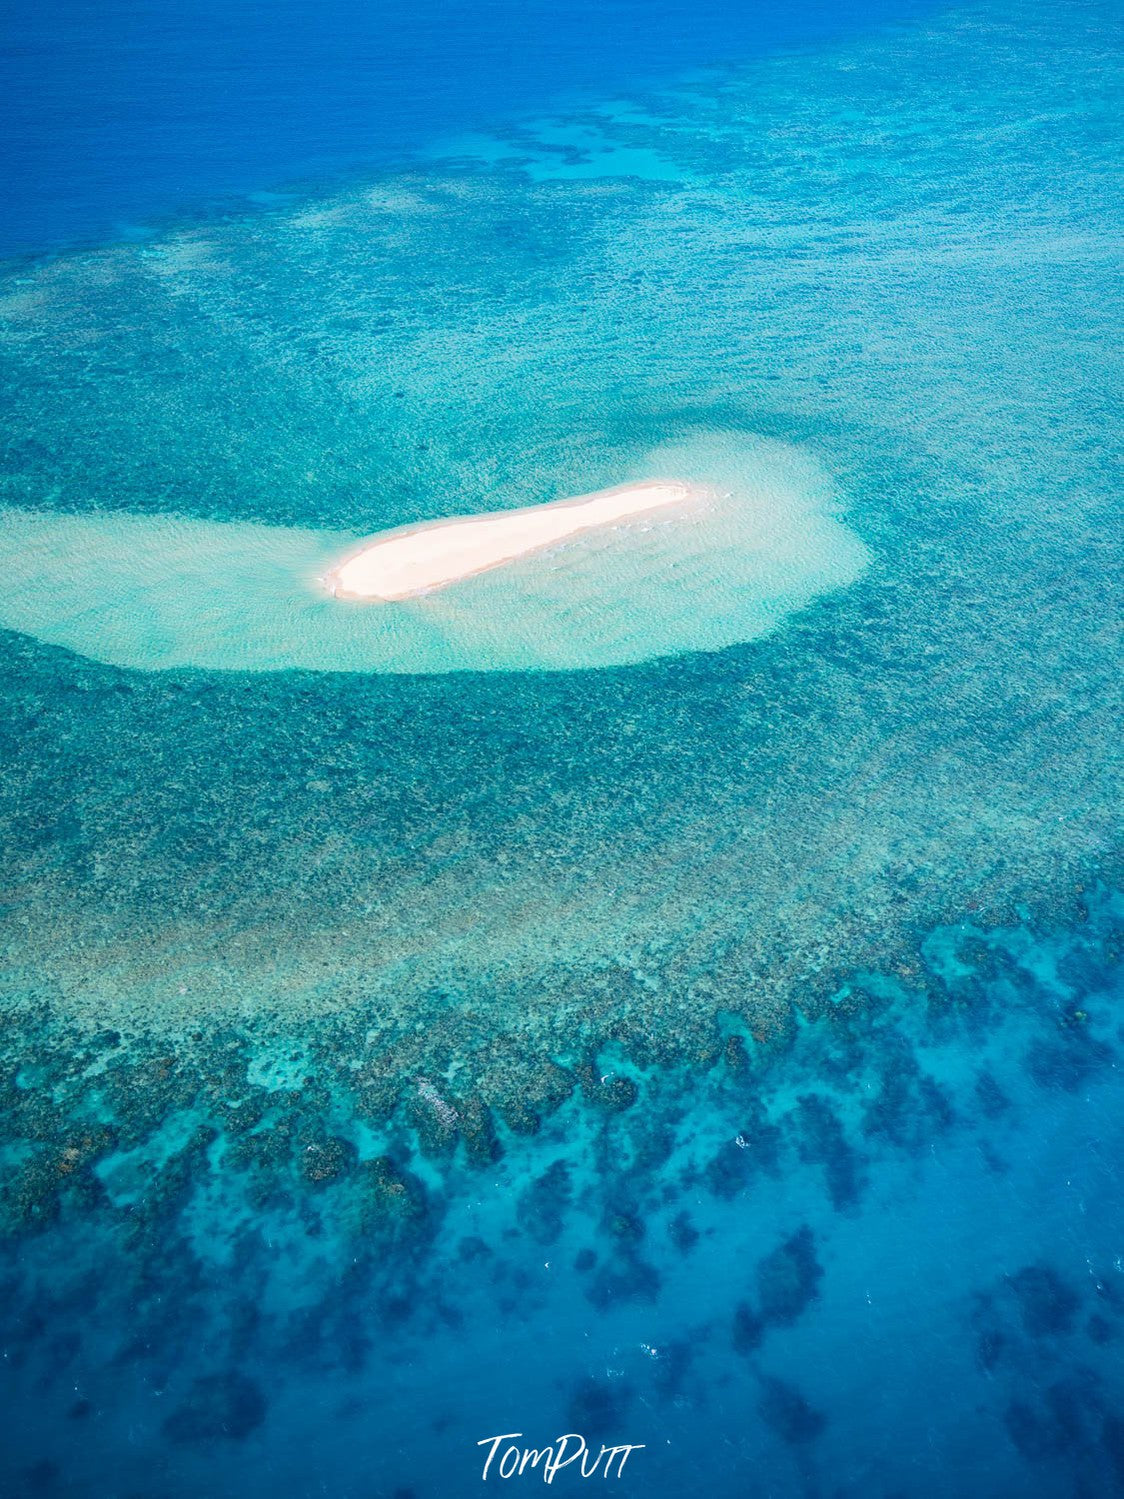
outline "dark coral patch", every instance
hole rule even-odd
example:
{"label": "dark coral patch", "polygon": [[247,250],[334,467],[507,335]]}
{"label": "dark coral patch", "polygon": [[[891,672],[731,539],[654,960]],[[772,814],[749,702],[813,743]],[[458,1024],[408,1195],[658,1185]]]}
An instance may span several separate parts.
{"label": "dark coral patch", "polygon": [[431,1220],[429,1198],[423,1183],[411,1172],[388,1155],[384,1155],[360,1163],[354,1175],[359,1189],[359,1215],[362,1231],[401,1241],[416,1239],[420,1243],[429,1237],[435,1226]]}
{"label": "dark coral patch", "polygon": [[879,1092],[864,1105],[863,1132],[867,1137],[884,1141],[898,1148],[916,1150],[928,1142],[933,1133],[946,1129],[954,1120],[952,1106],[947,1096],[932,1078],[922,1073],[915,1060],[903,1043],[887,1061],[882,1071]]}
{"label": "dark coral patch", "polygon": [[571,1396],[568,1415],[569,1429],[580,1433],[588,1439],[613,1441],[618,1439],[623,1427],[631,1392],[619,1380],[610,1385],[607,1381],[587,1376],[578,1383]]}
{"label": "dark coral patch", "polygon": [[1041,1402],[1036,1407],[1021,1399],[1012,1400],[1005,1414],[1005,1425],[1013,1443],[1027,1462],[1037,1463],[1064,1457],[1087,1446],[1090,1424],[1100,1419],[1101,1406],[1094,1381],[1087,1377],[1057,1381],[1047,1389]]}
{"label": "dark coral patch", "polygon": [[656,1368],[655,1383],[661,1397],[665,1400],[672,1399],[681,1392],[686,1375],[699,1350],[701,1339],[696,1337],[686,1337],[672,1342],[663,1349]]}
{"label": "dark coral patch", "polygon": [[1080,1304],[1078,1296],[1050,1266],[1037,1264],[1024,1267],[1009,1278],[1009,1284],[1018,1302],[1025,1330],[1033,1338],[1064,1335],[1072,1330]]}
{"label": "dark coral patch", "polygon": [[1088,1083],[1096,1074],[1109,1068],[1116,1057],[1112,1048],[1091,1036],[1083,1022],[1071,1016],[1060,1026],[1058,1039],[1037,1041],[1028,1049],[1027,1066],[1034,1080],[1042,1087],[1072,1093]]}
{"label": "dark coral patch", "polygon": [[1116,1335],[1114,1328],[1106,1319],[1099,1314],[1095,1313],[1089,1318],[1086,1328],[1088,1337],[1095,1345],[1102,1346],[1111,1341]]}
{"label": "dark coral patch", "polygon": [[181,1443],[205,1443],[218,1439],[242,1440],[263,1422],[267,1408],[265,1398],[256,1383],[239,1372],[228,1372],[203,1376],[195,1380],[187,1397],[164,1422],[163,1429],[171,1440]]}
{"label": "dark coral patch", "polygon": [[316,1135],[301,1142],[298,1158],[301,1175],[310,1183],[326,1183],[339,1179],[353,1170],[358,1158],[357,1150],[351,1142],[334,1135]]}
{"label": "dark coral patch", "polygon": [[757,1290],[761,1318],[768,1324],[789,1325],[795,1322],[818,1295],[823,1270],[816,1257],[814,1236],[810,1228],[806,1224],[758,1263],[756,1275]]}
{"label": "dark coral patch", "polygon": [[661,1282],[658,1274],[654,1268],[634,1254],[623,1253],[600,1266],[593,1278],[587,1292],[589,1300],[600,1309],[629,1301],[654,1302],[658,1295]]}
{"label": "dark coral patch", "polygon": [[1124,1419],[1113,1415],[1106,1415],[1103,1422],[1101,1434],[1102,1444],[1112,1466],[1117,1482],[1124,1488]]}
{"label": "dark coral patch", "polygon": [[678,1251],[683,1254],[690,1252],[699,1241],[700,1235],[698,1231],[694,1226],[687,1211],[682,1209],[671,1221],[668,1228],[669,1238]]}
{"label": "dark coral patch", "polygon": [[798,1154],[805,1164],[823,1166],[828,1191],[835,1209],[840,1212],[857,1204],[862,1186],[859,1155],[847,1141],[840,1121],[826,1100],[814,1093],[800,1097],[793,1116],[796,1128]]}
{"label": "dark coral patch", "polygon": [[57,1490],[60,1471],[57,1464],[50,1459],[44,1458],[25,1468],[23,1476],[26,1495],[45,1495]]}
{"label": "dark coral patch", "polygon": [[609,1237],[625,1243],[638,1244],[643,1240],[646,1234],[646,1228],[642,1214],[638,1210],[618,1207],[608,1212],[603,1222],[604,1231]]}
{"label": "dark coral patch", "polygon": [[764,1328],[761,1320],[747,1302],[740,1302],[735,1309],[733,1321],[733,1346],[738,1353],[744,1355],[751,1353],[759,1347],[764,1334]]}
{"label": "dark coral patch", "polygon": [[975,1087],[975,1096],[981,1112],[985,1118],[996,1120],[1010,1109],[1010,1101],[991,1073],[984,1071],[978,1076]]}
{"label": "dark coral patch", "polygon": [[539,1244],[548,1245],[554,1242],[562,1232],[565,1211],[571,1196],[570,1170],[566,1162],[559,1160],[554,1163],[522,1192],[517,1203],[517,1218],[521,1227]]}
{"label": "dark coral patch", "polygon": [[763,1378],[759,1409],[767,1425],[789,1445],[803,1445],[818,1437],[826,1424],[826,1416],[812,1407],[795,1387],[780,1379],[771,1376]]}
{"label": "dark coral patch", "polygon": [[457,1110],[459,1125],[469,1159],[481,1165],[499,1160],[503,1153],[495,1128],[495,1122],[490,1109],[478,1097],[474,1096],[457,1102]]}
{"label": "dark coral patch", "polygon": [[725,1142],[705,1167],[705,1180],[710,1191],[724,1200],[732,1200],[747,1188],[754,1176],[754,1162],[748,1152],[738,1146],[736,1142]]}
{"label": "dark coral patch", "polygon": [[992,1372],[1001,1361],[1007,1348],[1007,1337],[998,1329],[992,1328],[981,1332],[977,1344],[977,1364],[986,1372]]}
{"label": "dark coral patch", "polygon": [[758,1172],[774,1174],[779,1166],[781,1131],[769,1122],[761,1103],[756,1102],[742,1114],[740,1130],[734,1139],[726,1141],[705,1168],[706,1181],[711,1191],[729,1201],[743,1191]]}

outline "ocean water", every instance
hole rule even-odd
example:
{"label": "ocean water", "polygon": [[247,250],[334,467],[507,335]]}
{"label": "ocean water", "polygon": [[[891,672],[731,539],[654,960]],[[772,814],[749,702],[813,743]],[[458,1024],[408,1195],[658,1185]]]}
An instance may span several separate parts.
{"label": "ocean water", "polygon": [[[510,1447],[637,1446],[610,1478],[563,1466],[550,1487],[657,1496],[1097,1496],[1124,1492],[1124,1260],[1121,792],[1120,9],[1112,4],[981,3],[934,9],[559,11],[404,12],[379,23],[332,11],[314,45],[284,11],[165,16],[110,8],[100,43],[117,64],[63,111],[57,96],[96,43],[94,15],[16,16],[5,68],[55,83],[14,105],[11,258],[0,271],[0,915],[2,1492],[114,1499],[248,1496],[420,1499],[542,1484],[544,1459],[507,1478]],[[564,549],[388,619],[317,596],[312,575],[357,538],[393,526],[583,493],[664,469],[728,490],[732,509],[693,532],[688,566],[664,528]],[[137,93],[138,58],[179,59],[175,89]]]}
{"label": "ocean water", "polygon": [[60,0],[49,6],[7,0],[0,60],[0,187],[6,210],[0,228],[0,254],[37,254],[62,247],[149,236],[154,226],[188,213],[206,218],[252,201],[267,205],[347,172],[369,173],[373,163],[398,164],[429,147],[438,137],[526,114],[571,92],[602,97],[645,80],[831,37],[931,10],[932,0],[758,0],[747,7],[706,0],[687,6],[679,0],[477,0],[425,5],[401,0],[322,0],[314,9],[295,0],[198,0],[189,4],[146,4],[141,0]]}

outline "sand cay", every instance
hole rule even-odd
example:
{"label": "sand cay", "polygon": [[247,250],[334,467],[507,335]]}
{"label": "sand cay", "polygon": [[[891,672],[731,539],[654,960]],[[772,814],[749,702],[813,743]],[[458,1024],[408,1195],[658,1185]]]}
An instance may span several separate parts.
{"label": "sand cay", "polygon": [[[243,671],[439,672],[572,670],[619,666],[690,651],[718,649],[762,637],[825,591],[852,583],[868,564],[865,547],[841,519],[841,498],[812,454],[743,432],[711,431],[637,454],[632,472],[645,477],[574,500],[385,530],[379,535],[149,513],[0,510],[0,625],[117,666],[146,670],[189,668]],[[691,482],[646,477],[653,474],[691,474]]]}
{"label": "sand cay", "polygon": [[378,602],[401,601],[478,574],[587,532],[710,496],[710,489],[676,480],[655,480],[623,485],[571,499],[512,510],[424,523],[386,533],[369,541],[325,575],[324,585],[337,598]]}

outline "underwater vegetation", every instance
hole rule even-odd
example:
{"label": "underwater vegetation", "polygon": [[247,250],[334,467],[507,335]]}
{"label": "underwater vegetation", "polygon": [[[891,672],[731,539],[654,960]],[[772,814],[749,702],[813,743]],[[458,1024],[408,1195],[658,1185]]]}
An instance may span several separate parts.
{"label": "underwater vegetation", "polygon": [[[1009,1251],[972,1225],[994,1185],[1043,1172],[1042,1152],[1026,1147],[1028,1124],[1046,1116],[1064,1143],[1073,1096],[1067,1071],[1044,1073],[1031,1061],[1043,1044],[1095,1057],[1085,1162],[1065,1143],[1066,1172],[1088,1173],[1085,1195],[1105,1190],[1103,1127],[1120,1127],[1114,1079],[1124,1035],[1118,1013],[1124,901],[1090,886],[1079,925],[950,926],[918,942],[926,1000],[901,987],[746,1048],[718,1047],[690,1085],[659,1062],[631,1063],[629,1101],[606,1107],[583,1063],[553,1089],[529,1136],[489,1109],[488,1150],[477,1150],[483,1104],[451,1086],[376,1090],[336,1047],[337,1022],[326,1021],[323,1042],[302,1031],[299,1076],[279,1076],[287,1051],[237,1028],[168,1050],[114,1033],[66,1033],[44,1012],[36,1044],[6,1051],[4,1333],[8,1378],[32,1383],[73,1436],[37,1455],[25,1430],[21,1482],[74,1493],[90,1451],[112,1452],[124,1409],[147,1450],[242,1451],[263,1440],[285,1446],[293,1396],[314,1376],[353,1417],[381,1433],[392,1411],[373,1416],[366,1391],[390,1378],[408,1385],[418,1349],[440,1335],[479,1343],[493,1382],[504,1383],[482,1329],[518,1347],[542,1322],[586,1325],[586,1338],[555,1340],[537,1377],[516,1356],[514,1372],[563,1425],[597,1440],[643,1440],[650,1424],[714,1423],[737,1388],[756,1410],[734,1465],[776,1461],[769,1449],[817,1453],[849,1419],[847,1388],[800,1350],[851,1332],[851,1278],[885,1253],[899,1256],[888,1282],[913,1298],[910,1314],[876,1318],[865,1334],[869,1358],[945,1357],[944,1347],[965,1347],[965,1367],[1018,1462],[1046,1465],[1062,1489],[1075,1470],[1119,1463],[1113,1426],[1124,1304],[1111,1219],[1049,1224],[1038,1253],[997,1274]],[[951,1231],[965,1262],[946,1265],[944,1282],[914,1282],[916,1216],[935,1240]],[[1008,1203],[1012,1250],[1030,1247],[1034,1203],[1020,1186]],[[974,1184],[925,1175],[946,1151],[976,1162]],[[739,1158],[763,1155],[737,1182],[712,1168],[724,1138]],[[455,1403],[440,1426],[446,1462],[469,1416]],[[895,1072],[891,1129],[884,1128],[886,1082]],[[248,1481],[236,1462],[229,1483]]]}

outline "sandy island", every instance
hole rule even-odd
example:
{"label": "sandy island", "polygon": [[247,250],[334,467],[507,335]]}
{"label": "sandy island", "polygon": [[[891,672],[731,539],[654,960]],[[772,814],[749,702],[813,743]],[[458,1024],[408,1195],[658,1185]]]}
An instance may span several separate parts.
{"label": "sandy island", "polygon": [[369,541],[330,570],[322,580],[329,591],[340,599],[389,602],[406,599],[488,570],[587,531],[709,495],[707,488],[675,480],[653,480],[616,487],[585,496],[512,510],[424,523],[384,534]]}

